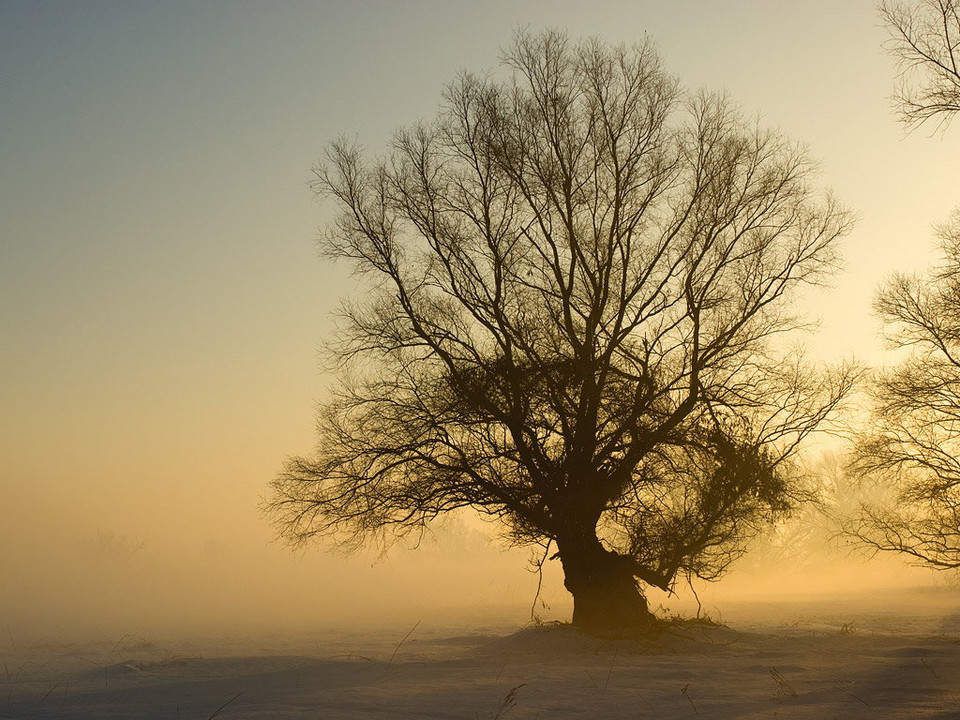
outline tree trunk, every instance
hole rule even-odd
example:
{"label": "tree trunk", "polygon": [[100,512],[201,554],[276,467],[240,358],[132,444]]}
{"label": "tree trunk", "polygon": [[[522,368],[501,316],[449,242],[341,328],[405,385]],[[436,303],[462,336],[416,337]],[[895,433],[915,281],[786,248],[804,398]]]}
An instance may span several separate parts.
{"label": "tree trunk", "polygon": [[635,632],[651,628],[656,621],[625,558],[604,548],[593,532],[574,540],[558,541],[559,556],[563,565],[565,586],[574,597],[573,624],[589,632]]}

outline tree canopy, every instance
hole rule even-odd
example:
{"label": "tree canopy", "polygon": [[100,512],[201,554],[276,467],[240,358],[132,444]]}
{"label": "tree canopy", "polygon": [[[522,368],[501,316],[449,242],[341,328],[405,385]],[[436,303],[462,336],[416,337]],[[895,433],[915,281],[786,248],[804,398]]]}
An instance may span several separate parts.
{"label": "tree canopy", "polygon": [[[869,428],[860,432],[850,469],[884,493],[881,501],[865,504],[851,526],[854,534],[873,548],[903,553],[926,565],[941,569],[960,568],[960,209],[937,230],[941,263],[923,275],[895,274],[881,287],[874,305],[877,313],[887,326],[890,347],[906,356],[902,362],[877,374],[871,386],[873,412]],[[957,49],[960,44],[960,8],[955,0],[916,0],[910,3],[884,2],[879,9],[891,35],[889,49],[899,60],[903,71],[898,96],[901,121],[913,126],[935,118],[946,124],[960,109],[960,74]]]}
{"label": "tree canopy", "polygon": [[901,120],[908,125],[917,126],[934,119],[946,124],[960,108],[960,3],[956,0],[914,0],[907,2],[884,0],[880,5],[880,14],[889,34],[887,50],[897,60],[900,71],[900,82],[894,97]]}
{"label": "tree canopy", "polygon": [[497,519],[513,541],[555,548],[575,603],[574,621],[590,628],[633,626],[649,617],[639,583],[666,589],[683,573],[713,579],[727,567],[758,528],[791,508],[804,494],[787,467],[801,440],[818,427],[847,393],[856,373],[851,368],[817,369],[806,363],[788,333],[805,326],[790,306],[797,288],[822,282],[837,264],[836,241],[852,227],[850,214],[813,183],[816,168],[802,146],[748,119],[722,94],[686,92],[664,68],[651,42],[627,49],[550,33],[520,34],[503,54],[501,73],[462,74],[446,88],[436,119],[397,132],[387,154],[378,158],[342,138],[329,146],[327,161],[316,167],[315,191],[338,205],[341,215],[320,241],[327,256],[348,261],[361,278],[364,294],[343,305],[341,332],[329,348],[339,367],[339,386],[319,410],[317,446],[311,457],[293,457],[273,484],[268,506],[283,536],[295,544],[317,537],[350,544],[417,530],[442,513],[465,507]]}
{"label": "tree canopy", "polygon": [[889,345],[908,354],[901,363],[877,375],[871,389],[875,414],[869,430],[860,436],[853,467],[858,473],[882,480],[889,496],[886,503],[866,506],[856,526],[856,533],[874,548],[902,552],[930,566],[941,568],[960,568],[960,210],[938,230],[942,263],[924,276],[896,274],[882,287],[875,304],[877,312],[887,325]]}

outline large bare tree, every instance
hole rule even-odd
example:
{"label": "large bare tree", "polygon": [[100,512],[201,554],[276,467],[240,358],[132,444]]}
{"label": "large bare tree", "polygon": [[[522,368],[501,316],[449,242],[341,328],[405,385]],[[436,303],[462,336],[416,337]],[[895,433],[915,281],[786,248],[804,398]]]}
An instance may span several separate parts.
{"label": "large bare tree", "polygon": [[342,213],[321,242],[328,256],[347,259],[363,279],[363,296],[344,306],[342,332],[331,353],[340,361],[341,384],[319,413],[319,439],[313,456],[293,458],[274,483],[268,505],[283,535],[296,544],[317,536],[348,544],[417,530],[442,513],[465,507],[498,519],[512,540],[555,549],[574,600],[574,622],[589,629],[622,628],[651,620],[642,587],[669,588],[681,573],[713,579],[742,551],[746,539],[801,498],[787,466],[800,441],[823,421],[848,390],[853,371],[819,371],[807,365],[784,335],[802,325],[789,305],[795,289],[820,282],[835,265],[835,244],[852,222],[846,211],[810,184],[815,168],[800,146],[746,119],[721,95],[683,93],[649,42],[630,49],[548,33],[520,35],[504,54],[499,76],[463,74],[446,89],[437,119],[397,133],[387,156],[376,160],[348,141],[334,142],[315,176],[317,194],[334,199]]}
{"label": "large bare tree", "polygon": [[855,533],[876,549],[902,552],[927,565],[940,568],[960,568],[960,211],[938,230],[942,263],[924,276],[894,275],[881,290],[875,305],[878,313],[887,324],[891,346],[908,355],[901,363],[877,376],[871,390],[874,401],[874,415],[869,430],[860,437],[853,466],[857,473],[880,480],[887,493],[885,502],[868,505],[856,523]]}
{"label": "large bare tree", "polygon": [[883,0],[879,7],[881,18],[889,33],[887,51],[899,62],[900,80],[894,99],[901,120],[909,126],[918,126],[934,118],[944,125],[960,110],[960,8],[960,0]]}

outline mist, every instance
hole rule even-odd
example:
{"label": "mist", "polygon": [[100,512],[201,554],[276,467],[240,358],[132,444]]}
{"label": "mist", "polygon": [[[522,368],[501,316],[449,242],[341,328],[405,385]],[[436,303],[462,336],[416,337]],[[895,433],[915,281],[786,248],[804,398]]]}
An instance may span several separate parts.
{"label": "mist", "polygon": [[[247,507],[227,506],[214,518],[166,518],[153,524],[134,524],[102,502],[91,519],[24,487],[7,498],[13,521],[0,526],[0,561],[6,580],[0,587],[0,617],[15,637],[65,640],[157,634],[167,637],[245,633],[260,637],[275,631],[412,625],[423,618],[482,617],[520,626],[534,621],[568,621],[572,605],[557,561],[544,561],[542,583],[536,567],[541,548],[511,548],[496,526],[466,512],[436,524],[419,537],[407,537],[385,550],[372,549],[349,555],[323,544],[294,551],[276,539],[254,501]],[[810,516],[795,519],[756,541],[748,553],[717,583],[677,583],[674,594],[651,591],[649,601],[663,613],[695,616],[699,611],[721,621],[744,604],[818,601],[827,607],[869,600],[872,608],[921,615],[920,596],[903,594],[907,588],[943,589],[956,588],[956,576],[911,566],[893,555],[870,556],[850,545],[823,543],[823,533],[792,544],[789,539]]]}
{"label": "mist", "polygon": [[15,635],[64,639],[156,633],[179,636],[243,631],[261,635],[270,630],[396,623],[443,608],[530,605],[536,582],[523,551],[503,551],[479,529],[447,528],[425,535],[415,550],[400,543],[386,553],[369,551],[347,557],[331,548],[311,548],[296,552],[275,541],[256,507],[221,515],[213,528],[205,521],[192,526],[180,521],[172,527],[133,525],[116,516],[114,524],[78,521],[75,515],[47,507],[46,499],[19,497],[8,505],[19,520],[0,530],[0,557],[6,580],[0,588],[0,616]]}

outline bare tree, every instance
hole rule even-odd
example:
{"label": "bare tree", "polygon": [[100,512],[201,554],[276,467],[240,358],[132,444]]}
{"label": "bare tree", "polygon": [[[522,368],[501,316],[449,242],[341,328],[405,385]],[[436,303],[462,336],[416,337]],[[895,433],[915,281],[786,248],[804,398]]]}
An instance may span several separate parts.
{"label": "bare tree", "polygon": [[342,335],[332,349],[342,371],[339,392],[319,410],[319,441],[313,458],[293,458],[273,484],[268,506],[283,535],[295,544],[317,537],[353,544],[415,531],[442,513],[463,507],[499,519],[512,541],[555,549],[575,604],[574,622],[590,629],[633,627],[651,619],[641,586],[670,587],[680,572],[714,579],[741,553],[746,539],[801,498],[786,466],[801,441],[825,419],[850,388],[853,370],[818,371],[808,366],[782,336],[802,325],[788,305],[794,288],[820,282],[835,264],[835,241],[851,227],[849,214],[809,184],[814,168],[800,146],[744,120],[725,98],[705,93],[685,97],[649,42],[629,50],[592,41],[575,44],[556,31],[536,36],[521,34],[503,56],[506,80],[464,73],[447,88],[436,120],[397,133],[388,156],[374,161],[349,142],[334,142],[316,174],[315,191],[338,202],[342,214],[322,242],[328,256],[348,259],[367,284],[362,298],[344,306]]}
{"label": "bare tree", "polygon": [[903,552],[926,564],[940,568],[960,568],[960,210],[938,232],[943,262],[924,277],[899,274],[891,278],[879,293],[875,308],[890,330],[888,337],[892,347],[910,355],[893,369],[879,374],[872,388],[875,409],[870,431],[860,438],[853,467],[859,473],[880,478],[886,486],[887,500],[865,508],[855,532],[873,548]]}
{"label": "bare tree", "polygon": [[[960,371],[960,211],[956,211],[950,221],[937,229],[942,262],[925,276],[895,274],[881,289],[875,303],[876,313],[886,322],[890,347],[908,356],[894,368],[877,374],[871,388],[874,407],[869,430],[860,433],[850,469],[882,496],[864,507],[853,519],[851,532],[874,549],[901,552],[926,565],[943,569],[960,567]],[[960,108],[960,68],[957,64],[960,41],[960,5],[954,0],[915,0],[911,3],[883,2],[879,11],[891,35],[887,48],[899,60],[901,73],[897,98],[901,121],[914,127],[934,118],[945,125]]]}
{"label": "bare tree", "polygon": [[947,123],[960,108],[960,0],[913,0],[907,3],[884,0],[879,7],[881,18],[890,33],[886,49],[897,60],[900,72],[900,81],[894,98],[901,120],[908,125],[917,126],[936,118],[941,125]]}

